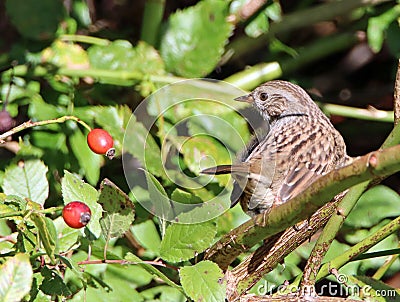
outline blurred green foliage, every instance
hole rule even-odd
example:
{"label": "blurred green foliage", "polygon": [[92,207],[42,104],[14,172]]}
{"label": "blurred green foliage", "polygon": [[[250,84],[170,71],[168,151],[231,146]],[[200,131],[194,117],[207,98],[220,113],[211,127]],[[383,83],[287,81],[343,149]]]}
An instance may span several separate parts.
{"label": "blurred green foliage", "polygon": [[[248,218],[236,207],[207,221],[191,225],[174,223],[152,216],[143,206],[158,199],[162,205],[171,198],[185,205],[195,205],[193,212],[183,212],[178,219],[188,222],[207,220],[210,209],[229,203],[229,194],[224,195],[220,203],[206,203],[232,187],[228,177],[197,178],[200,169],[215,164],[229,164],[250,138],[255,127],[246,125],[247,108],[229,101],[244,87],[253,88],[267,79],[282,76],[311,87],[311,76],[302,74],[300,68],[311,64],[309,74],[336,74],[335,57],[367,43],[377,59],[385,55],[392,64],[399,55],[399,27],[400,5],[395,1],[338,1],[321,5],[315,1],[299,1],[295,6],[278,1],[269,1],[247,19],[241,19],[240,11],[247,2],[214,0],[190,1],[191,5],[161,1],[104,1],[103,5],[83,0],[61,1],[47,0],[37,1],[7,0],[1,5],[3,20],[0,62],[2,69],[1,99],[4,107],[17,122],[50,120],[67,115],[76,116],[91,127],[103,128],[113,135],[117,158],[111,161],[90,151],[86,142],[87,130],[74,120],[31,128],[15,134],[0,147],[0,282],[0,301],[52,301],[56,300],[117,301],[224,301],[226,286],[222,272],[217,265],[198,257],[215,241]],[[373,230],[398,215],[399,193],[382,185],[367,191],[347,220],[327,258],[331,258],[358,242]],[[176,94],[146,103],[143,114],[132,115],[143,99],[168,84],[195,77],[229,78],[240,87],[231,92],[221,83],[202,81],[178,89],[187,102],[177,102]],[[278,267],[263,278],[273,285],[278,285],[300,274],[313,242],[302,246],[286,258],[286,268]],[[84,230],[74,230],[64,224],[60,215],[60,206],[77,199],[88,204],[92,212],[91,221]],[[358,275],[377,270],[385,260],[374,258],[344,266],[345,274]],[[378,245],[381,250],[398,248],[398,236],[394,234]],[[397,259],[387,272],[387,278],[398,270],[400,264]],[[130,27],[117,21],[129,11]],[[395,67],[380,71],[393,81]],[[131,167],[123,171],[122,155]],[[336,47],[326,47],[326,40],[333,40]],[[347,131],[360,134],[359,127]],[[155,123],[149,126],[145,123],[154,118]],[[176,173],[179,168],[188,179]],[[18,62],[14,68],[9,68],[14,60]]]}

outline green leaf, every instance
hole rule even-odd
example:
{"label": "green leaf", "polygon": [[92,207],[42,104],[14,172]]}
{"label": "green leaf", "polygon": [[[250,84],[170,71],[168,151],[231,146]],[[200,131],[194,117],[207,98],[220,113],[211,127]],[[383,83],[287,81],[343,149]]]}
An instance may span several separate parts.
{"label": "green leaf", "polygon": [[[66,144],[66,135],[63,133],[58,133],[43,131],[32,131],[31,135],[34,146],[42,149],[49,149],[56,150],[57,154],[60,155],[60,153],[65,154],[69,151]],[[26,155],[27,151],[34,152],[38,152],[30,146],[24,146],[26,150],[24,150]],[[34,150],[28,150],[32,148]],[[43,151],[39,149],[42,153]],[[21,154],[19,151],[19,155]]]}
{"label": "green leaf", "polygon": [[49,185],[46,176],[48,169],[41,160],[28,160],[23,163],[18,165],[13,165],[6,169],[2,187],[4,191],[7,195],[16,195],[24,198],[28,198],[42,205],[45,203],[49,193]]}
{"label": "green leaf", "polygon": [[370,18],[368,21],[367,36],[369,45],[374,52],[378,52],[381,50],[385,37],[386,31],[390,24],[396,20],[400,15],[400,5],[397,5],[392,8],[386,11],[382,14],[378,16]]}
{"label": "green leaf", "polygon": [[79,279],[84,280],[83,275],[84,273],[79,266],[72,258],[68,258],[61,255],[57,255],[58,258],[65,264],[67,268],[71,270]]}
{"label": "green leaf", "polygon": [[56,40],[51,46],[43,50],[41,59],[42,63],[47,63],[52,64],[59,67],[64,67],[74,69],[89,69],[89,61],[88,56],[86,52],[80,45],[74,44],[69,43],[58,40]]}
{"label": "green leaf", "polygon": [[[368,250],[368,252],[378,252],[386,250],[394,249],[398,249],[398,237],[396,234],[392,234],[386,238],[378,243]],[[387,259],[387,257],[374,257],[372,258],[366,259],[361,262],[359,267],[358,272],[374,271],[382,267]],[[387,275],[391,275],[397,273],[400,268],[400,261],[398,258],[390,267],[387,271]],[[383,224],[378,227],[371,228],[371,233],[377,230],[381,227],[383,227]],[[386,219],[385,224],[390,221]]]}
{"label": "green leaf", "polygon": [[103,157],[100,155],[93,153],[88,146],[86,138],[78,127],[77,127],[69,137],[70,146],[75,156],[78,160],[79,165],[83,170],[85,176],[89,183],[94,185],[98,182],[100,174],[100,168]]}
{"label": "green leaf", "polygon": [[95,121],[99,125],[104,129],[108,131],[113,138],[114,142],[114,146],[117,150],[121,150],[126,127],[128,122],[132,115],[132,111],[127,105],[115,107],[111,106],[105,107],[97,106],[93,108]]}
{"label": "green leaf", "polygon": [[198,197],[188,192],[182,190],[178,188],[177,188],[172,192],[171,197],[171,198],[173,201],[185,204],[201,204],[202,202],[202,200]]}
{"label": "green leaf", "polygon": [[100,222],[103,234],[108,241],[111,238],[120,237],[128,230],[134,219],[135,215],[135,208],[133,203],[125,193],[108,179],[104,179],[101,184],[100,189],[100,193],[98,201],[102,206],[103,210],[103,214]]}
{"label": "green leaf", "polygon": [[165,33],[162,38],[160,49],[161,49],[161,55],[164,60],[168,70],[178,75],[186,77],[201,77],[210,73],[217,65],[224,51],[224,47],[232,31],[232,25],[226,21],[228,10],[228,2],[219,0],[208,0],[198,2],[197,5],[172,14],[169,18]]}
{"label": "green leaf", "polygon": [[128,252],[126,256],[125,255],[125,260],[137,263],[139,265],[152,275],[160,279],[170,286],[177,289],[182,292],[182,288],[169,279],[167,276],[157,269],[151,265],[146,263],[141,259],[135,255],[129,252]]}
{"label": "green leaf", "polygon": [[245,148],[250,138],[250,132],[246,120],[235,111],[229,111],[218,114],[218,118],[212,115],[202,115],[194,116],[189,120],[188,125],[190,134],[193,135],[201,133],[206,133],[222,142],[226,146],[237,152]]}
{"label": "green leaf", "polygon": [[[65,108],[60,106],[55,106],[47,103],[41,98],[36,98],[32,99],[29,106],[28,113],[29,117],[35,120],[42,120],[58,118],[59,117],[66,114],[67,112]],[[60,125],[57,125],[54,124],[50,125],[46,125],[46,129],[60,129]]]}
{"label": "green leaf", "polygon": [[[184,156],[184,161],[191,171],[197,174],[203,169],[209,167],[217,165],[227,164],[231,164],[233,160],[230,155],[226,148],[219,142],[213,138],[208,136],[202,135],[187,137],[184,141],[182,137],[180,138],[183,142],[179,149]],[[215,177],[222,186],[226,186],[230,178],[230,175],[223,175],[221,176]]]}
{"label": "green leaf", "polygon": [[70,289],[68,287],[64,282],[62,278],[58,275],[57,271],[53,270],[51,270],[46,267],[41,268],[41,273],[44,278],[39,288],[44,293],[48,295],[66,296],[70,296],[72,293]]}
{"label": "green leaf", "polygon": [[[369,229],[355,229],[353,228],[349,229],[345,227],[344,228],[341,235],[349,244],[355,244],[361,241],[375,232],[387,225],[390,221],[389,219],[385,219],[381,221],[381,222]],[[349,273],[354,274],[361,272],[372,271],[378,270],[384,264],[388,257],[381,256],[383,257],[374,257],[366,259],[362,261],[356,261],[349,264],[344,267],[345,270],[350,265],[357,264],[357,269]],[[391,234],[386,238],[376,244],[367,251],[367,253],[373,252],[377,252],[394,249],[398,248],[398,238],[397,234]],[[386,273],[390,274],[397,272],[400,268],[400,261],[398,258],[390,267]],[[337,251],[336,247],[332,247],[328,253],[332,250],[336,250]]]}
{"label": "green leaf", "polygon": [[146,178],[150,199],[149,201],[141,201],[141,205],[153,214],[159,218],[164,221],[166,220],[170,221],[174,219],[175,215],[174,211],[172,207],[171,201],[168,197],[164,189],[158,180],[150,173],[144,170]]}
{"label": "green leaf", "polygon": [[387,31],[387,40],[386,38],[388,48],[393,57],[400,57],[400,39],[397,38],[400,36],[400,29],[399,25],[395,23],[391,23]]}
{"label": "green leaf", "polygon": [[[233,111],[236,112],[240,109],[248,108],[248,103],[235,101],[233,99],[246,93],[237,87],[227,82],[221,81],[216,81],[200,79],[191,79],[189,80],[181,81],[165,86],[147,98],[145,103],[148,114],[158,118],[161,116],[167,117],[172,123],[176,124],[186,118],[190,118],[194,115],[204,114],[208,114],[216,117]],[[135,114],[140,114],[139,107],[135,110]]]}
{"label": "green leaf", "polygon": [[267,33],[269,29],[269,25],[268,16],[264,13],[266,12],[262,11],[245,27],[245,33],[249,36],[253,38],[256,38],[263,34]]}
{"label": "green leaf", "polygon": [[[221,195],[201,204],[197,204],[197,206],[187,207],[180,211],[175,221],[182,224],[195,224],[205,222],[218,217],[225,212],[230,209],[230,201],[228,191],[225,191],[225,194]],[[176,204],[175,207],[179,209],[179,208]]]}
{"label": "green leaf", "polygon": [[91,17],[90,14],[90,10],[87,3],[83,0],[77,0],[72,3],[72,13],[79,23],[85,27],[89,27],[92,23]]}
{"label": "green leaf", "polygon": [[59,253],[62,253],[67,252],[76,248],[79,236],[81,236],[81,233],[79,229],[74,229],[67,226],[62,218],[63,217],[60,217],[53,221],[56,225],[57,232],[58,236],[58,249]]}
{"label": "green leaf", "polygon": [[40,272],[36,272],[33,276],[33,280],[31,290],[29,296],[30,294],[30,300],[28,301],[37,302],[52,302],[52,297],[43,293],[40,289],[39,291],[39,286],[42,282],[43,281],[43,277]]}
{"label": "green leaf", "polygon": [[152,301],[173,302],[184,302],[188,301],[184,294],[180,291],[176,289],[169,286],[163,285],[159,285],[161,286],[155,286],[151,288],[141,291],[142,296],[145,298],[145,301]]}
{"label": "green leaf", "polygon": [[388,187],[382,185],[378,185],[370,189],[361,196],[356,205],[345,220],[345,225],[355,228],[369,228],[377,224],[385,218],[392,217],[400,216],[400,209],[399,205],[400,201],[400,195],[396,192]]}
{"label": "green leaf", "polygon": [[153,255],[151,256],[159,256],[159,252],[161,241],[159,234],[155,225],[152,220],[146,220],[145,222],[138,224],[133,225],[131,228],[132,233],[140,244],[140,245],[144,247],[147,253],[151,252]]}
{"label": "green leaf", "polygon": [[18,254],[13,257],[7,260],[4,264],[0,266],[0,301],[17,302],[21,301],[23,297],[29,293],[31,287],[32,281],[33,271],[30,263],[28,254]]}
{"label": "green leaf", "polygon": [[104,259],[104,256],[104,255],[106,251],[106,256],[105,258],[108,260],[119,260],[123,259],[121,256],[116,254],[116,253],[109,249],[105,251],[106,247],[106,243],[103,237],[103,236],[95,240],[94,240],[89,236],[85,237],[80,237],[80,250],[86,251],[87,250],[91,249],[91,255],[100,259]]}
{"label": "green leaf", "polygon": [[102,215],[102,208],[97,202],[99,194],[95,188],[81,180],[80,178],[74,175],[67,171],[64,171],[65,174],[62,180],[62,193],[64,201],[64,204],[74,201],[79,201],[83,202],[88,205],[91,210],[92,216],[90,222],[86,226],[90,231],[93,234],[97,237],[99,237],[101,233],[101,229],[99,221]]}
{"label": "green leaf", "polygon": [[30,216],[35,225],[38,229],[40,238],[43,245],[47,254],[50,258],[53,264],[55,261],[55,254],[57,247],[57,233],[53,221],[40,213],[33,212]]}
{"label": "green leaf", "polygon": [[[140,41],[136,47],[132,47],[129,41],[125,40],[117,40],[106,46],[102,45],[96,45],[92,46],[88,49],[88,53],[91,67],[94,68],[108,70],[117,70],[131,72],[137,72],[137,78],[141,79],[145,74],[158,75],[164,74],[164,64],[157,51],[152,46]],[[132,85],[132,83],[137,81],[130,80],[112,79],[114,78],[101,77],[101,82],[106,83],[120,85]]]}
{"label": "green leaf", "polygon": [[[246,145],[250,137],[250,134],[247,122],[229,103],[220,101],[221,96],[214,93],[212,97],[219,101],[204,100],[199,99],[182,102],[175,101],[178,103],[162,114],[176,124],[180,122],[187,121],[187,125],[192,136],[196,134],[207,134],[219,140],[226,146],[236,152],[243,149]],[[151,113],[156,112],[156,102],[150,102]],[[229,86],[226,86],[221,89],[229,89]],[[165,102],[161,104],[164,106]],[[173,97],[175,92],[172,93]]]}
{"label": "green leaf", "polygon": [[144,301],[142,295],[134,288],[141,287],[147,287],[153,278],[151,275],[138,265],[127,265],[123,266],[117,265],[107,265],[105,270],[95,269],[90,271],[88,266],[84,269],[90,272],[90,275],[85,273],[90,285],[84,290],[75,295],[72,299],[68,299],[68,301],[75,301],[79,302],[84,301],[111,302],[132,301],[139,302]]}
{"label": "green leaf", "polygon": [[216,227],[215,222],[211,221],[194,224],[173,224],[168,226],[164,237],[161,243],[160,254],[163,260],[173,262],[181,262],[192,258],[203,251],[210,246],[213,241],[216,234]]}
{"label": "green leaf", "polygon": [[6,0],[6,7],[7,13],[10,18],[12,23],[16,27],[20,34],[29,39],[43,40],[52,38],[56,32],[59,24],[65,14],[63,3],[59,1],[47,0],[38,1],[32,0]]}
{"label": "green leaf", "polygon": [[161,153],[160,149],[155,140],[147,129],[143,125],[141,122],[135,120],[133,115],[132,118],[128,125],[124,139],[124,151],[129,153],[138,159],[144,168],[151,173],[158,176],[166,177],[163,165],[161,158]]}
{"label": "green leaf", "polygon": [[185,293],[195,301],[220,302],[225,301],[226,291],[226,280],[222,271],[215,262],[207,261],[202,261],[193,266],[188,266],[181,268],[180,273],[181,283],[185,291]]}

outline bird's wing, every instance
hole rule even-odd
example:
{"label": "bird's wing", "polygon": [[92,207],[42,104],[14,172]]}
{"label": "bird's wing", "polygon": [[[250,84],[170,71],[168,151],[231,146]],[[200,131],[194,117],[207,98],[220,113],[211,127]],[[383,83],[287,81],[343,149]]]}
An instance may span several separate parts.
{"label": "bird's wing", "polygon": [[[308,127],[300,130],[298,127],[304,127],[304,125],[295,124],[285,130],[287,138],[277,139],[278,143],[278,148],[284,156],[280,161],[285,162],[285,156],[287,159],[287,170],[282,172],[283,176],[280,184],[280,188],[277,188],[278,196],[282,203],[295,196],[307,187],[319,177],[335,168],[346,155],[344,147],[344,143],[341,143],[342,137],[332,128],[320,123],[315,123]],[[284,147],[290,144],[290,148]],[[282,164],[278,162],[277,165]],[[292,135],[289,134],[293,131]]]}

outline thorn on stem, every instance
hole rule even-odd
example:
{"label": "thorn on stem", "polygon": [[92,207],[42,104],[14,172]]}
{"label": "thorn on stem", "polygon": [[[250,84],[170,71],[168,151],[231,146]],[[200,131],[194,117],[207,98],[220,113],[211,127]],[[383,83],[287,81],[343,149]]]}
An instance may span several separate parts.
{"label": "thorn on stem", "polygon": [[337,214],[338,215],[344,218],[345,220],[346,216],[344,212],[344,209],[340,208],[337,208],[336,212]]}
{"label": "thorn on stem", "polygon": [[375,153],[372,153],[369,158],[368,161],[369,166],[374,167],[372,168],[376,168],[376,167],[378,164],[378,159]]}

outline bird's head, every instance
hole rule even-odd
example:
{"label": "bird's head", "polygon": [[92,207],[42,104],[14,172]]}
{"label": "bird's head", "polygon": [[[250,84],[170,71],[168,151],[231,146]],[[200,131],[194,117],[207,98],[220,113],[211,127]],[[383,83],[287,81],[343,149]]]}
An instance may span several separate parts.
{"label": "bird's head", "polygon": [[292,116],[308,116],[314,112],[319,112],[319,109],[306,92],[299,86],[285,81],[276,80],[264,83],[251,92],[250,94],[238,97],[234,100],[251,103],[260,113],[264,118],[270,122],[277,120],[283,117]]}

